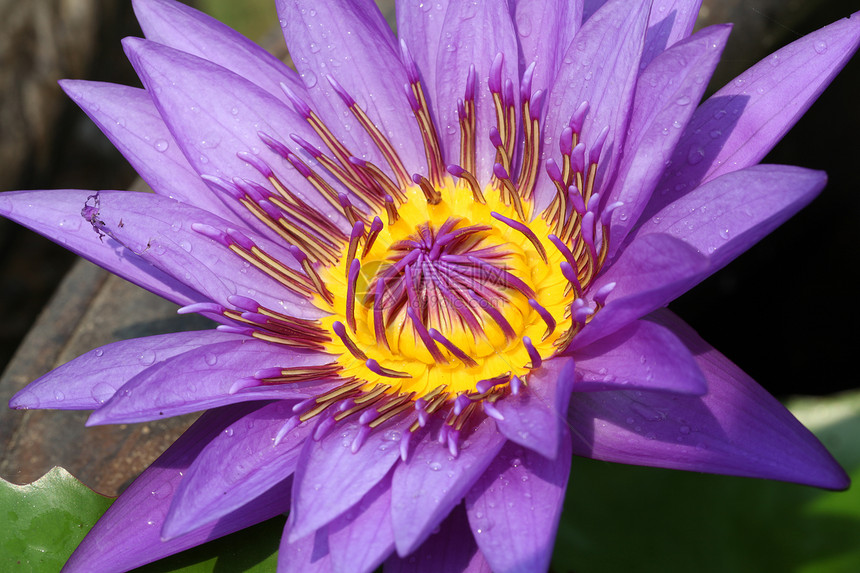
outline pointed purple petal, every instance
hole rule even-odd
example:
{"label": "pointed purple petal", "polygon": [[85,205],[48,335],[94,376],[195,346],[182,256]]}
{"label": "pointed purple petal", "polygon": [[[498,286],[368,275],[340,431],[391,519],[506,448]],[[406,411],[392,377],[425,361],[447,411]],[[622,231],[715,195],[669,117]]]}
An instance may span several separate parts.
{"label": "pointed purple petal", "polygon": [[463,505],[457,505],[442,523],[438,532],[433,533],[427,540],[410,555],[403,557],[393,555],[385,562],[384,573],[491,573],[490,567],[484,556],[478,548],[472,535]]}
{"label": "pointed purple petal", "polygon": [[439,112],[436,106],[435,96],[436,92],[436,60],[442,39],[442,27],[450,0],[446,0],[431,2],[416,2],[409,0],[395,0],[396,7],[397,29],[399,38],[405,42],[412,58],[418,67],[424,89],[435,118],[439,118]]}
{"label": "pointed purple petal", "polygon": [[[204,224],[223,231],[233,227],[229,222],[192,206],[147,193],[106,191],[100,193],[87,204],[95,209],[87,216],[95,223],[88,231],[96,238],[100,232],[106,243],[111,243],[105,235],[122,243],[127,249],[158,269],[173,276],[191,288],[226,307],[230,307],[229,296],[236,295],[251,297],[265,307],[292,316],[306,318],[319,318],[323,314],[303,296],[291,292],[282,284],[256,268],[248,265],[237,255],[222,244],[194,230],[193,224]],[[249,232],[245,232],[259,247],[284,264],[295,269],[300,268],[294,257],[280,245]]]}
{"label": "pointed purple petal", "polygon": [[406,429],[396,425],[371,432],[364,444],[354,454],[352,450],[353,441],[360,427],[357,422],[345,421],[319,440],[308,440],[300,455],[294,485],[295,503],[289,519],[294,524],[290,534],[296,539],[307,535],[332,521],[360,501],[388,472],[400,456],[399,445],[401,433]]}
{"label": "pointed purple petal", "polygon": [[243,336],[211,330],[195,332],[181,332],[116,342],[88,352],[44,375],[17,393],[10,402],[10,408],[33,409],[40,408],[72,410],[91,410],[99,407],[112,397],[119,388],[129,380],[154,364],[190,350],[220,342],[242,340]]}
{"label": "pointed purple petal", "polygon": [[675,238],[660,234],[642,236],[631,243],[614,263],[599,276],[590,290],[595,293],[603,286],[613,282],[617,284],[606,299],[606,306],[599,310],[593,318],[574,339],[571,348],[575,350],[584,347],[658,308],[662,307],[700,281],[708,270],[708,260],[692,247]]}
{"label": "pointed purple petal", "polygon": [[812,201],[824,188],[827,178],[825,173],[793,166],[767,165],[755,165],[748,168],[725,174],[702,185],[666,207],[641,226],[636,233],[637,239],[649,233],[663,233],[677,237],[707,256],[711,264],[710,273],[717,271],[760,240]]}
{"label": "pointed purple petal", "polygon": [[639,319],[611,335],[575,352],[577,378],[572,388],[577,392],[601,390],[640,390],[665,391],[681,394],[701,395],[707,392],[706,380],[686,346],[669,330],[655,323]]}
{"label": "pointed purple petal", "polygon": [[[333,0],[326,2],[307,0],[277,0],[277,6],[288,48],[312,100],[327,100],[335,114],[328,114],[324,108],[321,112],[330,129],[339,135],[342,131],[344,105],[325,77],[330,73],[391,141],[409,173],[426,172],[422,142],[411,108],[403,90],[408,81],[395,37],[373,0]],[[353,150],[356,154],[376,153],[375,146],[360,130],[353,119],[347,121],[353,125],[352,134],[361,147]]]}
{"label": "pointed purple petal", "polygon": [[328,525],[329,539],[329,549],[331,557],[332,568],[335,573],[351,573],[357,571],[374,571],[394,549],[394,539],[390,508],[391,504],[391,479],[389,474],[363,497],[361,501]]}
{"label": "pointed purple petal", "polygon": [[188,203],[223,217],[235,217],[222,201],[218,199],[190,165],[165,124],[148,94],[141,89],[107,83],[72,80],[63,80],[59,83],[63,89],[87,114],[157,194]]}
{"label": "pointed purple petal", "polygon": [[330,573],[332,569],[327,532],[325,526],[313,534],[304,536],[294,541],[290,541],[292,530],[292,521],[287,521],[279,548],[277,573]]}
{"label": "pointed purple petal", "polygon": [[571,441],[568,433],[564,430],[558,459],[551,460],[509,442],[466,496],[466,508],[472,533],[494,572],[501,573],[523,573],[548,570],[570,471],[571,459]]}
{"label": "pointed purple petal", "polygon": [[263,88],[276,97],[286,100],[280,86],[282,82],[289,86],[294,92],[303,95],[304,87],[296,73],[275,57],[247,38],[219,21],[188,6],[172,0],[135,0],[133,4],[137,19],[147,39],[213,62],[247,79]]}
{"label": "pointed purple petal", "polygon": [[162,530],[162,536],[166,539],[175,538],[222,517],[240,508],[292,475],[295,469],[300,448],[314,425],[306,422],[286,434],[280,442],[275,445],[275,436],[293,414],[289,403],[279,401],[262,407],[223,429],[203,450],[185,472],[185,476],[176,491]]}
{"label": "pointed purple petal", "polygon": [[544,362],[541,368],[533,371],[528,375],[528,386],[515,395],[511,395],[497,401],[494,405],[503,416],[504,420],[495,420],[499,431],[510,440],[534,451],[549,459],[555,459],[557,454],[559,439],[565,420],[571,389],[574,383],[574,362],[570,358],[559,357]]}
{"label": "pointed purple petal", "polygon": [[[600,9],[601,17],[586,21],[565,54],[558,76],[548,98],[544,142],[548,158],[557,154],[557,140],[568,123],[571,115],[582,102],[588,102],[590,107],[582,129],[581,139],[587,147],[594,144],[596,137],[608,126],[609,132],[602,153],[595,190],[599,192],[608,182],[610,175],[614,173],[619,161],[635,86],[649,6],[647,2],[631,4],[625,0],[612,0]],[[554,187],[542,172],[542,184],[536,191],[536,200],[539,207],[544,207],[554,192]]]}
{"label": "pointed purple petal", "polygon": [[424,542],[433,530],[458,503],[488,466],[506,441],[491,418],[485,418],[461,444],[459,456],[455,458],[430,435],[417,443],[406,462],[398,465],[395,470],[392,485],[392,516],[397,552],[401,555],[408,555]]}
{"label": "pointed purple petal", "polygon": [[[457,102],[464,98],[468,74],[471,64],[476,68],[476,114],[477,118],[475,141],[477,151],[476,176],[481,184],[488,183],[493,169],[495,149],[489,138],[489,129],[496,126],[495,108],[487,83],[493,61],[497,54],[503,53],[502,83],[507,78],[516,83],[519,79],[517,38],[507,3],[497,0],[483,2],[454,2],[449,4],[442,28],[442,39],[436,59],[436,101],[439,114],[436,121],[446,152],[446,161],[454,163],[459,161],[460,148],[457,109]],[[515,89],[515,98],[520,94]]]}
{"label": "pointed purple petal", "polygon": [[[233,394],[229,392],[235,381],[252,376],[259,369],[271,367],[317,365],[331,362],[331,357],[323,354],[293,351],[262,341],[246,338],[242,340],[217,343],[199,347],[156,364],[130,380],[106,403],[92,414],[87,425],[141,422],[198,411],[240,401],[278,399],[304,399],[333,384],[314,382],[250,387]],[[157,359],[153,353],[148,358]]]}
{"label": "pointed purple petal", "polygon": [[[29,191],[5,192],[0,195],[0,214],[56,242],[62,246],[115,274],[164,298],[181,305],[203,302],[209,302],[208,298],[162,271],[107,237],[99,236],[81,214],[89,198],[97,192],[83,190],[51,190],[47,191]],[[126,192],[111,192],[130,195]]]}
{"label": "pointed purple petal", "polygon": [[790,481],[831,489],[844,489],[850,481],[844,471],[814,436],[793,417],[784,407],[737,367],[697,336],[691,328],[666,310],[654,315],[684,341],[694,355],[708,382],[708,394],[701,397],[682,396],[659,392],[597,392],[573,394],[569,415],[572,431],[574,453],[600,460],[668,468]]}
{"label": "pointed purple petal", "polygon": [[[248,153],[258,161],[265,162],[283,183],[304,197],[307,202],[321,212],[336,218],[341,216],[294,168],[285,166],[286,161],[262,142],[259,133],[263,132],[277,139],[299,154],[300,146],[288,137],[293,133],[312,143],[320,141],[304,119],[289,106],[254,84],[230,71],[213,63],[150,41],[126,37],[123,44],[129,58],[186,157],[197,172],[229,181],[237,177],[250,180],[270,190],[271,185],[264,175],[238,156],[239,151]],[[272,233],[251,214],[243,216],[245,224],[266,234]]]}
{"label": "pointed purple petal", "polygon": [[617,179],[605,204],[622,203],[612,214],[610,234],[611,240],[609,257],[613,255],[644,209],[686,125],[700,100],[724,47],[731,26],[723,25],[702,30],[692,37],[676,45],[656,58],[643,72],[637,84],[624,155],[620,163]]}
{"label": "pointed purple petal", "polygon": [[652,6],[642,56],[640,68],[644,68],[659,54],[691,34],[698,15],[702,0],[672,0],[660,2],[657,6]]}
{"label": "pointed purple petal", "polygon": [[710,98],[696,111],[674,153],[671,166],[666,172],[644,215],[649,217],[697,186],[726,173],[744,168],[759,162],[809,107],[855,52],[860,42],[860,12],[805,36],[767,57],[729,83]]}
{"label": "pointed purple petal", "polygon": [[136,479],[99,520],[75,551],[63,569],[64,573],[88,573],[94,571],[126,571],[266,520],[288,510],[290,503],[290,487],[280,484],[244,507],[218,521],[184,536],[165,542],[160,541],[161,527],[174,491],[182,478],[182,474],[205,445],[225,427],[259,406],[242,404],[206,413],[157,460]]}
{"label": "pointed purple petal", "polygon": [[522,71],[532,63],[536,63],[532,85],[532,92],[539,90],[547,91],[551,86],[562,63],[563,57],[580,26],[582,15],[582,1],[572,2],[568,0],[515,0],[513,9],[515,25],[522,51]]}

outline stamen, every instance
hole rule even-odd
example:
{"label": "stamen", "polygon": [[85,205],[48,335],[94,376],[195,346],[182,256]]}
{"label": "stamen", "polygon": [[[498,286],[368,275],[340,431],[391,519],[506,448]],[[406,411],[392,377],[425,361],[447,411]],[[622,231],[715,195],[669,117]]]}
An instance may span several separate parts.
{"label": "stamen", "polygon": [[412,179],[415,184],[419,185],[429,205],[436,205],[440,203],[442,198],[441,194],[426,177],[424,177],[419,174],[414,174]]}
{"label": "stamen", "polygon": [[365,112],[335,79],[330,75],[325,76],[334,90],[338,94],[379,149],[394,173],[401,187],[405,188],[409,183],[408,173],[392,144],[387,138],[376,126]]}
{"label": "stamen", "polygon": [[531,360],[531,365],[525,365],[531,369],[535,369],[540,367],[542,363],[542,359],[540,354],[534,346],[532,342],[530,337],[524,336],[522,340]]}
{"label": "stamen", "polygon": [[471,64],[467,77],[464,99],[458,102],[458,115],[460,127],[460,151],[459,164],[467,172],[474,173],[476,169],[476,108],[475,101],[476,79],[476,71],[475,66]]}
{"label": "stamen", "polygon": [[413,328],[437,364],[447,364],[448,362],[439,350],[434,340],[412,306],[408,306],[406,311],[408,316],[412,320]]}
{"label": "stamen", "polygon": [[547,328],[541,340],[546,340],[554,331],[556,326],[556,322],[552,315],[534,299],[532,298],[528,300],[529,305],[534,309],[546,324]]}
{"label": "stamen", "polygon": [[311,280],[318,294],[330,305],[334,302],[333,296],[326,286],[308,258],[301,250],[294,246],[290,246],[289,249],[291,253],[300,263],[303,269]]}
{"label": "stamen", "polygon": [[332,324],[332,328],[336,335],[340,338],[344,345],[354,357],[360,360],[367,360],[368,358],[366,354],[351,340],[342,322],[336,321]]}
{"label": "stamen", "polygon": [[502,197],[506,197],[506,202],[510,201],[513,205],[521,221],[527,220],[519,193],[514,189],[513,184],[510,180],[507,170],[499,163],[495,163],[493,169],[494,175],[501,184],[505,192]]}
{"label": "stamen", "polygon": [[455,177],[462,179],[466,181],[473,195],[473,199],[481,204],[486,204],[486,200],[482,192],[479,184],[475,176],[461,167],[453,164],[447,167],[448,172]]}
{"label": "stamen", "polygon": [[[346,261],[349,261],[351,266],[353,260],[355,260],[358,248],[359,241],[364,237],[365,227],[364,223],[360,221],[356,221],[353,225],[347,250]],[[347,267],[348,271],[351,267]]]}
{"label": "stamen", "polygon": [[383,223],[377,215],[374,219],[370,227],[370,231],[364,245],[362,253],[362,258],[366,257],[368,253],[374,244],[379,234],[384,227]]}
{"label": "stamen", "polygon": [[355,304],[355,299],[357,282],[361,266],[359,259],[353,259],[350,265],[347,278],[346,308],[345,312],[347,323],[352,331],[356,333]]}
{"label": "stamen", "polygon": [[374,359],[369,359],[365,362],[368,369],[381,376],[396,378],[411,378],[412,376],[408,373],[394,370],[383,367]]}
{"label": "stamen", "polygon": [[523,234],[533,245],[542,259],[544,263],[548,262],[546,250],[545,249],[540,241],[531,229],[526,225],[508,218],[494,211],[490,213],[492,217],[506,224],[515,230]]}
{"label": "stamen", "polygon": [[388,217],[388,224],[391,225],[395,224],[399,218],[399,215],[396,207],[394,203],[394,199],[389,195],[385,195],[385,207]]}
{"label": "stamen", "polygon": [[373,163],[351,155],[348,160],[349,164],[357,167],[366,171],[368,176],[380,186],[384,193],[390,196],[395,197],[403,204],[407,199],[398,186],[377,166]]}

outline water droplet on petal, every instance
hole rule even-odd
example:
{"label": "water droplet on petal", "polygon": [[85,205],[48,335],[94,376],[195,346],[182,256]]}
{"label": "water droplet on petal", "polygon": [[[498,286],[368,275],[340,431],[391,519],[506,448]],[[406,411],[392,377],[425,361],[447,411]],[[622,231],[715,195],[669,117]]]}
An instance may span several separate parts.
{"label": "water droplet on petal", "polygon": [[148,349],[141,352],[138,358],[140,364],[145,365],[150,365],[154,363],[156,359],[156,355],[154,351]]}
{"label": "water droplet on petal", "polygon": [[217,362],[218,359],[216,354],[212,353],[206,353],[204,357],[205,362],[210,366],[214,366]]}
{"label": "water droplet on petal", "polygon": [[690,104],[691,100],[691,98],[687,96],[683,96],[676,99],[676,104],[680,106],[685,106]]}
{"label": "water droplet on petal", "polygon": [[439,471],[442,467],[441,463],[435,462],[431,462],[428,467],[433,471]]}
{"label": "water droplet on petal", "polygon": [[815,42],[814,47],[815,52],[819,54],[822,54],[827,51],[828,46],[825,40],[819,40]]}
{"label": "water droplet on petal", "polygon": [[164,152],[168,149],[169,145],[168,141],[164,139],[158,139],[154,142],[154,146],[156,150],[160,152]]}
{"label": "water droplet on petal", "polygon": [[691,149],[688,154],[687,158],[687,162],[691,165],[695,165],[702,161],[705,154],[703,149],[699,148],[695,149]]}
{"label": "water droplet on petal", "polygon": [[94,350],[94,354],[96,357],[100,357],[104,355],[104,350],[100,348]]}
{"label": "water droplet on petal", "polygon": [[179,243],[182,249],[187,252],[191,252],[192,248],[192,244],[189,241],[183,240]]}

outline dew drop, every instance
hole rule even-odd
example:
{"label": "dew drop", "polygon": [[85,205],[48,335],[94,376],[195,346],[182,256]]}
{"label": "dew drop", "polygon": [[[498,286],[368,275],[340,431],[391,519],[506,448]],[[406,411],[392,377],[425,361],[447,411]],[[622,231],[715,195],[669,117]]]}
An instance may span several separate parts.
{"label": "dew drop", "polygon": [[213,149],[219,146],[221,141],[219,137],[215,136],[209,136],[200,141],[200,147],[207,149]]}
{"label": "dew drop", "polygon": [[436,462],[432,462],[428,466],[430,470],[435,471],[439,471],[442,467],[441,463]]}
{"label": "dew drop", "polygon": [[64,393],[60,390],[55,390],[54,395],[55,400],[60,401],[64,401],[65,397]]}
{"label": "dew drop", "polygon": [[182,240],[179,244],[182,249],[187,252],[191,252],[192,248],[192,244],[186,240]]}
{"label": "dew drop", "polygon": [[676,99],[676,104],[680,106],[685,106],[690,104],[691,100],[691,98],[687,96],[683,96]]}
{"label": "dew drop", "polygon": [[106,383],[102,383],[96,384],[92,390],[91,393],[92,398],[96,400],[100,404],[104,403],[113,396],[114,392],[114,388]]}
{"label": "dew drop", "polygon": [[311,70],[307,70],[301,73],[301,77],[306,87],[310,88],[314,87],[317,83],[317,78],[315,73]]}
{"label": "dew drop", "polygon": [[691,149],[687,156],[687,162],[691,165],[695,165],[701,162],[704,157],[704,150],[700,148],[695,149]]}
{"label": "dew drop", "polygon": [[237,116],[239,114],[239,110],[237,106],[236,108],[235,106],[231,108],[230,112],[233,116]]}
{"label": "dew drop", "polygon": [[688,426],[684,425],[679,428],[679,432],[684,435],[689,435],[692,429]]}
{"label": "dew drop", "polygon": [[104,350],[100,348],[95,350],[94,349],[94,354],[96,357],[100,357],[104,355]]}
{"label": "dew drop", "polygon": [[819,54],[822,54],[827,51],[828,46],[827,45],[826,41],[822,40],[819,40],[815,42],[814,47],[815,52]]}
{"label": "dew drop", "polygon": [[210,366],[214,366],[217,362],[218,359],[216,354],[212,353],[206,353],[204,357],[206,364]]}
{"label": "dew drop", "polygon": [[232,437],[234,434],[234,429],[232,428],[228,428],[224,430],[224,434],[228,437]]}
{"label": "dew drop", "polygon": [[309,45],[309,50],[313,53],[317,53],[320,51],[320,47],[317,43],[313,42]]}
{"label": "dew drop", "polygon": [[722,239],[727,240],[730,238],[730,233],[729,229],[725,228],[719,230],[719,235]]}
{"label": "dew drop", "polygon": [[150,365],[154,363],[156,359],[156,355],[154,351],[148,349],[141,352],[138,358],[139,363],[143,365]]}
{"label": "dew drop", "polygon": [[154,146],[156,150],[160,152],[164,152],[168,149],[169,145],[168,141],[164,139],[158,139],[154,142]]}

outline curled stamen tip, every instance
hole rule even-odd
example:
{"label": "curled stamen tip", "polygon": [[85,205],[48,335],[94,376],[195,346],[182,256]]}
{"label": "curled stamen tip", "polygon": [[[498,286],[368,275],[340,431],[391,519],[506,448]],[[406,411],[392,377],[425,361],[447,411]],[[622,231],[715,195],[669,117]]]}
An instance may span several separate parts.
{"label": "curled stamen tip", "polygon": [[186,314],[210,312],[208,313],[222,314],[226,309],[220,304],[209,302],[201,302],[199,303],[194,303],[181,307],[177,310],[177,314],[183,315]]}
{"label": "curled stamen tip", "polygon": [[228,392],[229,395],[234,395],[244,389],[259,386],[261,382],[259,379],[251,377],[247,377],[238,380],[233,383],[229,389]]}
{"label": "curled stamen tip", "polygon": [[548,158],[545,163],[545,168],[549,176],[554,182],[563,183],[562,175],[560,170],[556,162],[552,158]]}
{"label": "curled stamen tip", "polygon": [[610,221],[612,215],[614,211],[623,206],[624,206],[624,202],[617,201],[605,207],[601,214],[600,220],[603,225],[608,225]]}
{"label": "curled stamen tip", "polygon": [[382,367],[375,359],[368,358],[365,363],[368,369],[381,376],[395,378],[411,378],[410,374]]}
{"label": "curled stamen tip", "polygon": [[242,248],[246,250],[251,250],[256,246],[254,242],[240,231],[236,230],[237,229],[228,228],[226,232],[227,236],[236,244]]}
{"label": "curled stamen tip", "polygon": [[546,95],[547,91],[542,89],[537,91],[532,95],[530,103],[530,119],[535,120],[539,119],[540,115]]}
{"label": "curled stamen tip", "polygon": [[523,381],[517,376],[513,376],[510,385],[512,395],[518,395],[523,385]]}
{"label": "curled stamen tip", "polygon": [[536,62],[533,61],[526,69],[522,76],[520,92],[521,94],[521,99],[526,100],[530,98],[533,78],[536,66]]}
{"label": "curled stamen tip", "polygon": [[490,402],[486,400],[482,402],[482,407],[486,415],[497,420],[502,421],[505,419],[503,414]]}
{"label": "curled stamen tip", "polygon": [[606,284],[599,288],[593,297],[594,301],[601,306],[605,306],[606,299],[616,286],[617,282],[612,282]]}
{"label": "curled stamen tip", "polygon": [[358,452],[358,451],[365,442],[371,431],[371,427],[363,426],[359,428],[359,429],[351,445],[350,451],[354,454]]}
{"label": "curled stamen tip", "polygon": [[299,263],[303,263],[308,258],[306,254],[298,247],[294,245],[288,246],[288,250]]}
{"label": "curled stamen tip", "polygon": [[248,297],[240,295],[228,295],[227,300],[231,305],[244,311],[254,312],[258,312],[261,306],[258,302]]}
{"label": "curled stamen tip", "polygon": [[297,113],[305,118],[310,117],[311,113],[309,106],[294,93],[285,83],[281,82],[280,85],[281,89],[290,101]]}
{"label": "curled stamen tip", "polygon": [[283,375],[283,369],[279,367],[269,367],[257,370],[254,374],[253,377],[260,380],[279,377]]}
{"label": "curled stamen tip", "polygon": [[226,193],[235,199],[239,200],[243,198],[243,192],[230,182],[219,177],[207,174],[202,174],[201,178],[208,183],[215,186],[217,190],[220,190]]}
{"label": "curled stamen tip", "polygon": [[343,101],[349,107],[356,105],[355,101],[346,91],[334,78],[331,74],[326,74],[326,78],[332,87]]}
{"label": "curled stamen tip", "polygon": [[400,456],[402,461],[406,462],[408,457],[410,441],[411,440],[412,432],[406,431],[401,434],[400,445]]}
{"label": "curled stamen tip", "polygon": [[488,81],[488,86],[491,92],[497,93],[501,92],[502,86],[502,67],[504,63],[504,54],[500,52],[495,56],[491,65]]}
{"label": "curled stamen tip", "polygon": [[495,163],[493,167],[493,172],[496,177],[500,179],[508,179],[509,175],[507,171],[501,163]]}
{"label": "curled stamen tip", "polygon": [[465,170],[461,167],[455,164],[451,164],[446,167],[447,172],[453,176],[459,178],[463,174]]}
{"label": "curled stamen tip", "polygon": [[459,415],[467,405],[468,405],[472,402],[466,394],[461,394],[454,400],[454,408],[453,410],[455,415]]}
{"label": "curled stamen tip", "polygon": [[589,163],[597,163],[609,133],[609,127],[607,124],[601,131],[595,140],[593,145],[589,153]]}
{"label": "curled stamen tip", "polygon": [[266,178],[273,177],[274,173],[270,166],[261,159],[246,151],[238,151],[236,154],[241,160],[250,165],[259,172]]}
{"label": "curled stamen tip", "polygon": [[319,423],[315,429],[312,437],[314,441],[318,441],[322,439],[326,435],[334,428],[336,422],[333,417],[329,416],[321,421]]}
{"label": "curled stamen tip", "polygon": [[492,126],[489,131],[489,137],[492,144],[496,147],[503,147],[503,142],[500,134],[496,126]]}
{"label": "curled stamen tip", "polygon": [[573,130],[570,126],[563,128],[559,142],[560,152],[564,155],[568,155],[571,153],[573,144],[572,140],[573,138]]}
{"label": "curled stamen tip", "polygon": [[569,122],[570,127],[577,133],[580,133],[586,116],[589,110],[589,101],[583,101],[574,112]]}
{"label": "curled stamen tip", "polygon": [[309,154],[316,159],[322,156],[322,152],[307,141],[295,133],[291,133],[290,138]]}
{"label": "curled stamen tip", "polygon": [[351,156],[347,159],[350,163],[359,167],[364,167],[367,165],[367,161],[355,156]]}
{"label": "curled stamen tip", "polygon": [[273,440],[273,446],[277,446],[289,432],[299,425],[300,421],[298,416],[292,416],[287,420],[279,430]]}
{"label": "curled stamen tip", "polygon": [[452,457],[457,458],[459,453],[459,447],[458,449],[459,439],[459,431],[455,430],[450,430],[447,435],[447,441],[448,449]]}

